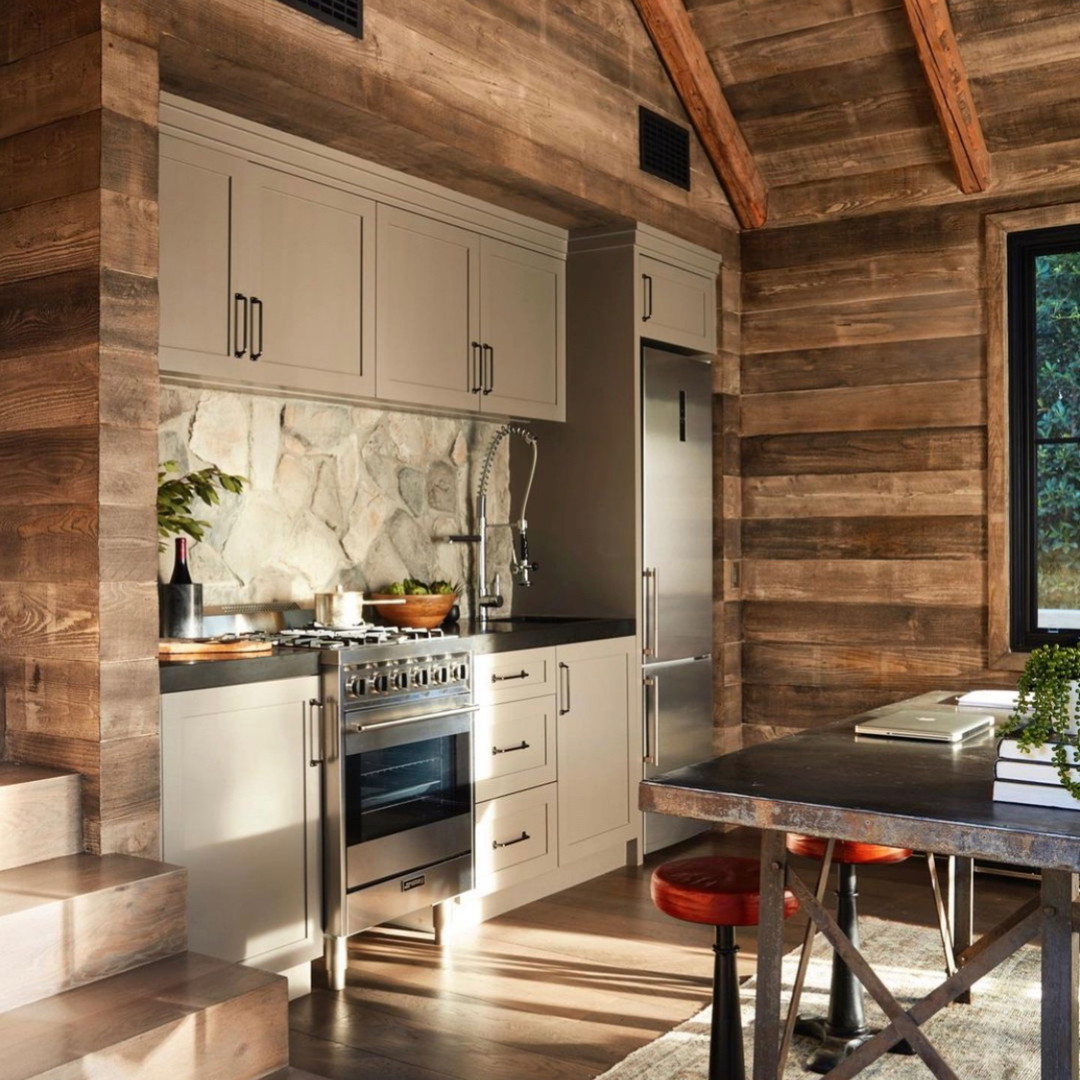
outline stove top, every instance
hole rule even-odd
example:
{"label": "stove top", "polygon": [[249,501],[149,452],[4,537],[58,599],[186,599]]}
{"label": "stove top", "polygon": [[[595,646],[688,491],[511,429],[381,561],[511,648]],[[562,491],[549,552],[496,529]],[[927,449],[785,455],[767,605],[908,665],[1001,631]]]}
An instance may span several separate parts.
{"label": "stove top", "polygon": [[337,628],[323,627],[316,624],[308,627],[281,630],[272,637],[274,644],[292,648],[321,649],[344,649],[375,645],[395,645],[457,638],[455,634],[448,634],[441,628],[395,627],[369,624],[348,628]]}

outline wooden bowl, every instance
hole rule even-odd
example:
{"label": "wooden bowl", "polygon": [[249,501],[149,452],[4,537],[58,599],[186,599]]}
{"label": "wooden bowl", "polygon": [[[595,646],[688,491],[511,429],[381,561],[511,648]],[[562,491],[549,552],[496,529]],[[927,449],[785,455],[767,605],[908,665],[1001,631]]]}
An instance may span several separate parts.
{"label": "wooden bowl", "polygon": [[371,599],[404,599],[404,603],[398,604],[379,605],[376,609],[381,617],[392,625],[406,627],[415,627],[428,629],[440,626],[445,620],[457,599],[456,594],[434,594],[408,595],[402,598],[383,593],[373,593]]}

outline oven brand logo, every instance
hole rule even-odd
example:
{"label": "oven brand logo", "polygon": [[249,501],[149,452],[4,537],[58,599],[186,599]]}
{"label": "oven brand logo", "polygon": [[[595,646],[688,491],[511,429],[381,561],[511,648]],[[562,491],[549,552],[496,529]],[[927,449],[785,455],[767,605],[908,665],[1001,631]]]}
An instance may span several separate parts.
{"label": "oven brand logo", "polygon": [[424,885],[426,881],[426,877],[423,873],[403,880],[401,886],[401,891],[405,892]]}

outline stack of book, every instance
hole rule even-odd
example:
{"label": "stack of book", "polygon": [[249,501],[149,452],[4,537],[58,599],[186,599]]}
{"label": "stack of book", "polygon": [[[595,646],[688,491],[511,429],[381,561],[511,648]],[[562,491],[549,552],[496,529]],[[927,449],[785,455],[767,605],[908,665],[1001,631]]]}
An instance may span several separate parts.
{"label": "stack of book", "polygon": [[[993,800],[1032,805],[1080,810],[1080,802],[1062,784],[1057,766],[1052,761],[1057,745],[1051,742],[1024,752],[1015,738],[1006,737],[999,741],[993,792]],[[1067,760],[1077,779],[1080,779],[1080,758],[1075,747],[1069,746]]]}

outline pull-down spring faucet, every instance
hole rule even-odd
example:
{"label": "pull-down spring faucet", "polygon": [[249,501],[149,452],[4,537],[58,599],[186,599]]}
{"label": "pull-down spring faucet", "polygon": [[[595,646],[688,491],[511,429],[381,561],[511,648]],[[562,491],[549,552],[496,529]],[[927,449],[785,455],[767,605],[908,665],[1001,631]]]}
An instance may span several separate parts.
{"label": "pull-down spring faucet", "polygon": [[[511,571],[521,587],[529,587],[531,583],[530,574],[539,567],[529,559],[528,528],[525,513],[537,463],[537,438],[527,427],[511,421],[497,429],[488,447],[482,467],[477,492],[475,510],[476,533],[460,534],[444,537],[449,542],[469,542],[477,544],[476,581],[473,592],[473,615],[482,623],[486,621],[488,608],[501,607],[505,599],[501,594],[498,572],[489,584],[487,577],[487,529],[495,527],[507,527],[518,532],[517,550],[511,550]],[[502,441],[511,434],[521,437],[532,449],[532,459],[519,519],[515,522],[488,523],[487,518],[487,490],[495,454]]]}

